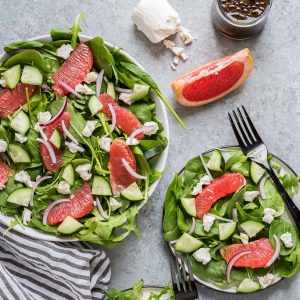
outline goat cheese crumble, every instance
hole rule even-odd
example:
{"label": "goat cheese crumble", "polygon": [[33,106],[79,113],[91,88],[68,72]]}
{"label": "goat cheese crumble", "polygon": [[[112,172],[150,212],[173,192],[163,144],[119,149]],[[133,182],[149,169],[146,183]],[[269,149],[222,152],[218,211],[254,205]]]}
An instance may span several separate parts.
{"label": "goat cheese crumble", "polygon": [[27,141],[27,137],[19,133],[15,133],[15,138],[14,140],[21,143],[25,143]]}
{"label": "goat cheese crumble", "polygon": [[112,141],[111,138],[107,137],[101,137],[99,140],[99,144],[101,149],[107,152],[110,152],[110,146]]}
{"label": "goat cheese crumble", "polygon": [[78,84],[77,86],[76,84],[75,90],[76,92],[87,95],[91,95],[95,94],[95,91],[94,91],[85,84]]}
{"label": "goat cheese crumble", "polygon": [[214,216],[208,215],[207,214],[203,216],[203,227],[206,232],[209,232],[214,223],[214,222],[216,218]]}
{"label": "goat cheese crumble", "polygon": [[286,248],[291,248],[295,245],[293,243],[292,234],[289,232],[287,232],[283,234],[280,237],[280,239],[283,243]]}
{"label": "goat cheese crumble", "polygon": [[265,208],[264,210],[264,214],[263,219],[262,217],[263,222],[270,224],[273,222],[276,212],[276,210],[269,208]]}
{"label": "goat cheese crumble", "polygon": [[194,187],[191,193],[191,194],[195,196],[202,192],[202,189],[203,185],[209,185],[211,181],[212,180],[210,176],[206,175],[204,176],[200,179],[200,180]]}
{"label": "goat cheese crumble", "polygon": [[278,277],[275,275],[271,273],[269,273],[264,276],[260,277],[258,277],[259,282],[262,288],[265,288],[274,283],[274,282]]}
{"label": "goat cheese crumble", "polygon": [[52,117],[51,113],[48,111],[44,112],[39,112],[37,116],[38,122],[39,123],[44,123],[50,121]]}
{"label": "goat cheese crumble", "polygon": [[211,259],[210,250],[209,248],[200,248],[195,252],[193,253],[193,257],[199,262],[200,262],[204,265],[208,264],[209,263]]}
{"label": "goat cheese crumble", "polygon": [[15,174],[15,181],[20,182],[24,184],[28,187],[32,188],[33,186],[33,182],[32,182],[30,177],[28,173],[25,171],[23,170]]}
{"label": "goat cheese crumble", "polygon": [[121,207],[122,207],[122,203],[121,203],[114,198],[112,197],[110,197],[109,202],[110,207],[112,211],[114,211]]}
{"label": "goat cheese crumble", "polygon": [[92,175],[90,172],[92,166],[90,165],[92,164],[86,163],[88,164],[83,164],[78,166],[75,170],[80,176],[84,181],[87,181],[91,179]]}
{"label": "goat cheese crumble", "polygon": [[255,198],[259,195],[259,192],[257,191],[246,191],[244,194],[244,200],[247,202],[253,202]]}
{"label": "goat cheese crumble", "polygon": [[0,139],[0,152],[2,153],[7,151],[7,149],[8,145],[6,141],[2,139]]}
{"label": "goat cheese crumble", "polygon": [[88,137],[90,137],[95,129],[96,127],[96,123],[97,125],[98,121],[87,121],[86,125],[82,132],[83,136]]}
{"label": "goat cheese crumble", "polygon": [[71,194],[70,185],[68,182],[64,181],[60,181],[57,188],[58,193],[65,195],[70,194]]}
{"label": "goat cheese crumble", "polygon": [[93,72],[88,73],[85,79],[85,82],[89,83],[96,82],[98,75],[98,73],[91,71]]}
{"label": "goat cheese crumble", "polygon": [[63,44],[62,46],[57,49],[56,54],[57,56],[65,59],[66,60],[70,55],[73,50],[72,46],[69,44]]}

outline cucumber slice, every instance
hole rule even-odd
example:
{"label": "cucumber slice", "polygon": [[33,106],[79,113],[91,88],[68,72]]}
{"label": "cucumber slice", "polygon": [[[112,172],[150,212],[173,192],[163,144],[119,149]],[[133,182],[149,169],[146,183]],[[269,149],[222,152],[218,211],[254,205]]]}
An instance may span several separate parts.
{"label": "cucumber slice", "polygon": [[186,233],[183,233],[183,234],[177,241],[175,245],[175,249],[180,252],[187,253],[191,253],[199,249],[203,244],[203,242],[197,239]]}
{"label": "cucumber slice", "polygon": [[265,172],[265,170],[256,163],[252,161],[251,160],[250,169],[250,175],[253,181],[253,182],[257,184],[260,180],[264,174]]}
{"label": "cucumber slice", "polygon": [[249,293],[254,292],[260,289],[260,285],[259,283],[252,280],[248,278],[244,278],[237,288],[237,292],[244,293]]}
{"label": "cucumber slice", "polygon": [[110,196],[112,195],[112,191],[110,185],[103,177],[99,176],[94,176],[93,180],[92,189],[92,194],[97,195]]}
{"label": "cucumber slice", "polygon": [[222,171],[222,169],[224,165],[224,159],[222,155],[218,150],[214,150],[210,157],[210,158],[207,164],[208,169],[215,171]]}
{"label": "cucumber slice", "polygon": [[134,84],[133,91],[131,96],[131,100],[134,101],[140,100],[141,99],[147,96],[150,90],[150,86],[146,85],[138,84]]}
{"label": "cucumber slice", "polygon": [[71,234],[76,232],[80,229],[84,227],[81,223],[69,216],[67,216],[61,224],[57,227],[57,231],[63,234]]}
{"label": "cucumber slice", "polygon": [[14,130],[23,135],[25,135],[28,130],[30,127],[30,121],[26,113],[22,110],[20,110],[10,123],[10,125]]}
{"label": "cucumber slice", "polygon": [[108,82],[107,85],[107,94],[109,94],[112,98],[116,100],[116,96],[114,84],[112,82]]}
{"label": "cucumber slice", "polygon": [[186,212],[190,215],[194,217],[196,217],[196,213],[195,198],[182,198],[181,201],[181,203]]}
{"label": "cucumber slice", "polygon": [[93,116],[98,113],[98,112],[102,110],[103,106],[99,99],[95,96],[94,95],[89,99],[88,106],[90,111],[92,115]]}
{"label": "cucumber slice", "polygon": [[31,159],[29,155],[22,145],[12,143],[8,145],[8,152],[13,162],[18,163],[30,163],[31,161]]}
{"label": "cucumber slice", "polygon": [[221,241],[228,239],[235,231],[236,230],[237,222],[231,222],[229,223],[220,223],[219,226],[219,237]]}
{"label": "cucumber slice", "polygon": [[62,139],[61,134],[56,128],[50,138],[51,143],[59,149],[61,147],[61,143]]}
{"label": "cucumber slice", "polygon": [[73,166],[71,165],[73,164],[70,164],[66,166],[64,170],[62,175],[62,179],[63,179],[71,185],[75,184],[74,183],[74,179],[75,175]]}
{"label": "cucumber slice", "polygon": [[4,79],[6,83],[8,88],[12,89],[16,87],[20,80],[21,72],[21,67],[20,65],[16,65],[12,67],[11,68],[4,72]]}
{"label": "cucumber slice", "polygon": [[241,150],[239,150],[235,152],[231,157],[226,160],[225,165],[225,170],[229,170],[232,166],[233,165],[238,162],[243,161],[241,160],[245,159],[244,162],[246,159],[246,158]]}
{"label": "cucumber slice", "polygon": [[144,153],[144,156],[147,160],[157,155],[163,151],[164,149],[165,148],[161,145],[154,147],[148,150]]}
{"label": "cucumber slice", "polygon": [[32,188],[24,187],[26,188],[21,188],[17,189],[10,194],[7,199],[7,202],[16,204],[18,205],[27,207],[29,204],[32,192]]}
{"label": "cucumber slice", "polygon": [[26,65],[23,69],[21,78],[21,82],[25,84],[40,85],[43,83],[43,76],[41,72],[37,68],[30,66]]}
{"label": "cucumber slice", "polygon": [[260,232],[265,226],[261,223],[256,221],[249,220],[249,221],[244,222],[240,224],[241,227],[250,238],[255,237],[259,231]]}
{"label": "cucumber slice", "polygon": [[121,191],[121,195],[128,200],[132,201],[136,201],[143,200],[144,197],[141,191],[136,182],[133,183],[123,190]]}
{"label": "cucumber slice", "polygon": [[241,163],[239,162],[235,164],[231,167],[231,171],[235,173],[240,173],[244,176],[249,177],[250,173],[249,168],[250,170],[250,165],[248,161],[244,162],[246,163]]}

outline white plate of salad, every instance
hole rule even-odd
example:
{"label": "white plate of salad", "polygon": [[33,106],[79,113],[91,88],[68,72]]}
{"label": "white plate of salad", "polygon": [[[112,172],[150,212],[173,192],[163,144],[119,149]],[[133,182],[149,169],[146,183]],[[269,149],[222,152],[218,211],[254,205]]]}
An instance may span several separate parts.
{"label": "white plate of salad", "polygon": [[135,222],[139,210],[146,202],[155,189],[164,170],[167,157],[169,132],[167,116],[163,102],[172,110],[153,79],[134,59],[120,49],[106,42],[99,36],[93,37],[78,35],[81,30],[79,23],[83,15],[79,14],[70,30],[52,29],[49,35],[12,43],[4,47],[4,52],[0,57],[0,153],[1,157],[0,164],[1,173],[0,184],[0,221],[6,225],[32,237],[55,241],[83,240],[110,246],[118,244],[132,232],[138,233]]}
{"label": "white plate of salad", "polygon": [[[183,171],[175,176],[166,194],[164,209],[164,219],[163,223],[164,239],[169,243],[172,250],[188,255],[197,281],[213,289],[231,293],[252,293],[271,286],[283,278],[291,277],[298,272],[300,265],[300,246],[299,233],[282,199],[275,186],[263,169],[246,157],[238,147],[222,147],[213,149],[188,161]],[[284,162],[277,157],[270,154],[269,159],[273,168],[276,172],[287,191],[299,208],[300,204],[299,179],[293,170]]]}

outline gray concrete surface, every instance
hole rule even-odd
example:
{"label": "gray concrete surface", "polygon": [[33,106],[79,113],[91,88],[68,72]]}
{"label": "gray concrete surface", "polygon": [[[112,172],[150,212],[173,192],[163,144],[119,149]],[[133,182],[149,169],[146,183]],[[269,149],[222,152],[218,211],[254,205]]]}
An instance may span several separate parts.
{"label": "gray concrete surface", "polygon": [[[180,128],[173,117],[169,115],[171,137],[168,164],[168,170],[148,204],[143,209],[139,215],[139,227],[142,233],[142,238],[131,236],[119,247],[108,252],[112,262],[113,275],[111,286],[121,289],[130,287],[134,281],[143,278],[146,284],[166,285],[170,281],[168,257],[161,233],[162,211],[165,191],[174,173],[180,169],[188,159],[205,149],[205,145],[221,145],[234,144],[235,140],[227,119],[227,112],[241,103],[248,109],[270,150],[284,159],[300,174],[299,146],[300,142],[300,57],[299,53],[300,43],[299,33],[300,29],[300,2],[296,0],[275,1],[271,14],[265,29],[261,35],[253,39],[244,41],[235,41],[227,39],[214,31],[211,24],[210,15],[211,0],[169,0],[181,15],[183,23],[199,38],[188,50],[190,58],[185,64],[181,64],[176,72],[172,71],[169,65],[171,54],[161,45],[153,45],[135,28],[130,19],[131,12],[138,0],[43,0],[0,0],[0,46],[15,40],[28,38],[47,33],[52,26],[61,27],[69,26],[77,12],[85,12],[88,27],[84,28],[84,33],[91,35],[101,34],[106,40],[121,46],[143,64],[146,69],[152,74],[176,110],[187,124],[187,130]],[[255,68],[246,85],[224,99],[207,106],[193,109],[182,107],[176,103],[169,87],[170,82],[184,72],[200,64],[238,50],[245,47],[250,47],[255,63]],[[263,299],[300,299],[300,274],[254,296]],[[238,299],[242,297],[225,295],[202,287],[200,299]],[[252,299],[251,295],[242,298]]]}

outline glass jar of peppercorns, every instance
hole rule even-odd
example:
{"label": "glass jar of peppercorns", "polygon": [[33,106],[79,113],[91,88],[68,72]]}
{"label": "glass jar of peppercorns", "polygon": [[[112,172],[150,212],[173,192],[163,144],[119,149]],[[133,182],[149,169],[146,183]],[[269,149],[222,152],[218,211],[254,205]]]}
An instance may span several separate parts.
{"label": "glass jar of peppercorns", "polygon": [[211,10],[213,24],[215,28],[219,30],[228,37],[236,39],[246,39],[257,34],[261,32],[266,22],[268,14],[272,5],[272,0],[214,0],[212,6],[212,12]]}

